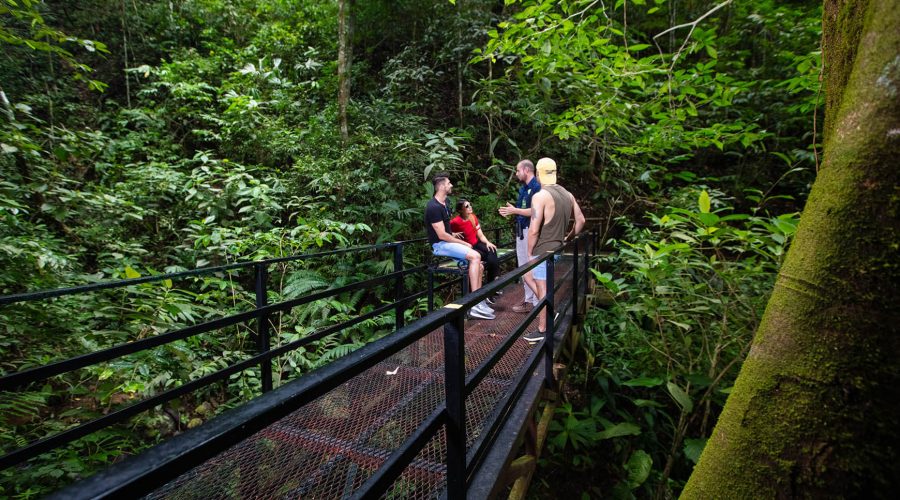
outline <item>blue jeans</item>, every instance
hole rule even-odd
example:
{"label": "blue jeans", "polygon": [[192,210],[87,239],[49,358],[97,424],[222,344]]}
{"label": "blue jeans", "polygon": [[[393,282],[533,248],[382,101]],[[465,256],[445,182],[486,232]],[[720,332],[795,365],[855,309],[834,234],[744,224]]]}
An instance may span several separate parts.
{"label": "blue jeans", "polygon": [[436,256],[444,256],[463,261],[464,263],[466,260],[466,256],[471,249],[467,246],[457,243],[452,243],[444,241],[438,241],[432,245],[433,249],[433,254]]}

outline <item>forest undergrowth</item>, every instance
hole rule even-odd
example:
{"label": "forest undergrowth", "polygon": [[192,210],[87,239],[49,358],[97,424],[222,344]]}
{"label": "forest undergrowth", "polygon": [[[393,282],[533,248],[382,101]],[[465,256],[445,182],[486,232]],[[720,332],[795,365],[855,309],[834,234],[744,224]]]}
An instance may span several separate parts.
{"label": "forest undergrowth", "polygon": [[[515,162],[553,156],[561,167],[561,183],[575,193],[588,214],[603,221],[606,247],[613,252],[592,267],[611,304],[588,312],[580,354],[531,491],[537,497],[669,498],[678,494],[706,440],[742,361],[819,163],[815,122],[821,115],[819,3],[811,2],[740,2],[465,0],[265,0],[151,0],[0,0],[0,295],[13,294],[420,237],[431,172],[447,170],[487,227],[508,225],[495,208],[516,198]],[[0,307],[0,375],[11,373],[254,308],[253,276],[222,273]],[[252,354],[254,328],[241,326],[201,335],[0,394],[0,451],[10,451],[239,361]],[[0,497],[40,497],[260,394],[260,373],[254,368],[0,473]],[[391,255],[286,265],[271,270],[270,304],[393,270]],[[382,305],[381,290],[373,289],[308,304],[278,318],[272,326],[276,346]],[[394,318],[386,314],[278,359],[275,384],[300,376],[392,331]],[[350,7],[349,59],[338,63],[340,6]],[[404,254],[406,266],[423,262],[424,251]],[[342,78],[350,83],[349,101],[338,102]],[[422,313],[417,303],[407,319]]]}

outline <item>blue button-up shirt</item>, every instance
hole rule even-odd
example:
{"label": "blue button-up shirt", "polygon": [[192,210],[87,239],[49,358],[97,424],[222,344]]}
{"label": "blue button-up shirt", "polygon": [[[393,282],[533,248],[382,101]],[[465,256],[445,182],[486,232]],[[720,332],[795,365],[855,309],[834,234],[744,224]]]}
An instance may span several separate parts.
{"label": "blue button-up shirt", "polygon": [[[539,191],[540,191],[541,187],[536,175],[529,183],[521,187],[520,187],[518,200],[515,207],[519,208],[530,209],[532,196]],[[516,215],[518,224],[524,229],[530,227],[530,216],[526,216]]]}

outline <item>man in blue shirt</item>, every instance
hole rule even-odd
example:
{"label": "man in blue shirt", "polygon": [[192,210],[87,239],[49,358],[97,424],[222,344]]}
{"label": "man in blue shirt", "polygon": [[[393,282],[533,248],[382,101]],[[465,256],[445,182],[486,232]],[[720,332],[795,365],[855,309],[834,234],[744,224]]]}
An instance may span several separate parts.
{"label": "man in blue shirt", "polygon": [[[516,178],[524,184],[520,189],[516,207],[508,203],[503,207],[498,208],[500,215],[507,217],[511,215],[516,215],[516,248],[517,262],[520,267],[531,259],[528,253],[528,230],[531,219],[531,197],[541,189],[539,182],[535,175],[535,166],[529,159],[523,159],[516,166]],[[528,313],[538,302],[536,294],[537,287],[531,271],[524,275],[524,297],[523,302],[512,307],[513,312]]]}

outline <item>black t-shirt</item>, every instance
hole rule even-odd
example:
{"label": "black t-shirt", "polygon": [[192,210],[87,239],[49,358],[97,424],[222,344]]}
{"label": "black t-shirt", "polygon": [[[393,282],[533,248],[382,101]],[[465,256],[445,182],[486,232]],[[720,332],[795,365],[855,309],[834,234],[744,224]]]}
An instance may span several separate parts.
{"label": "black t-shirt", "polygon": [[447,204],[442,204],[433,197],[426,206],[425,213],[425,223],[429,244],[433,244],[440,241],[432,225],[433,223],[443,221],[445,231],[449,234],[451,233],[450,224],[450,211]]}

